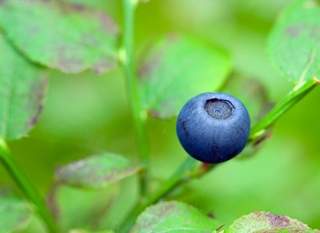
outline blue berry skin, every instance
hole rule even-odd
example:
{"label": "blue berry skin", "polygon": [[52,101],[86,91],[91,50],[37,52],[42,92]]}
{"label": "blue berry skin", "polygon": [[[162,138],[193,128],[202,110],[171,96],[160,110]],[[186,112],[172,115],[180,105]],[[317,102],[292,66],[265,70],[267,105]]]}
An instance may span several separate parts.
{"label": "blue berry skin", "polygon": [[176,129],[179,140],[186,152],[196,159],[206,163],[220,163],[231,159],[241,152],[245,146],[249,137],[250,127],[250,118],[247,110],[240,100],[230,95],[222,93],[204,93],[190,99],[184,106],[180,112],[177,121]]}

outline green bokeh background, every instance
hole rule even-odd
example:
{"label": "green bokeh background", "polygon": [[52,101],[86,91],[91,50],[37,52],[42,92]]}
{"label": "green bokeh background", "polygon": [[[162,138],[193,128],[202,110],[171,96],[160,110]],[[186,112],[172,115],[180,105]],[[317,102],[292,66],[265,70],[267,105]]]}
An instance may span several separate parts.
{"label": "green bokeh background", "polygon": [[[206,212],[212,214],[226,224],[244,214],[258,210],[264,210],[297,218],[315,228],[320,228],[320,125],[319,90],[315,90],[277,122],[274,128],[272,137],[253,158],[244,160],[236,159],[220,166],[202,179],[194,181],[182,190],[175,193],[176,199],[190,203]],[[89,73],[68,76],[57,72],[52,72],[46,105],[39,123],[27,138],[10,144],[14,155],[19,164],[43,193],[47,193],[52,185],[55,167],[100,151],[112,151],[136,159],[135,139],[126,96],[124,79],[121,70],[115,70],[100,77]],[[270,98],[274,101],[281,99],[291,86],[271,64],[266,49],[268,34],[281,10],[292,1],[286,0],[255,1],[241,0],[152,0],[140,6],[137,12],[137,52],[145,45],[168,32],[184,32],[198,36],[214,42],[227,49],[234,59],[235,71],[243,75],[260,80],[267,88]],[[110,186],[105,190],[98,192],[64,188],[59,191],[59,202],[61,206],[61,221],[65,229],[93,225],[110,228],[117,225],[132,205],[137,195],[136,178],[130,178],[117,185]],[[148,133],[151,146],[151,172],[156,181],[166,178],[187,155],[178,144],[175,134],[175,120],[161,121],[151,119],[148,123]],[[79,2],[106,10],[121,26],[121,0],[68,0],[74,2]],[[17,190],[2,167],[0,173],[0,186]],[[99,224],[95,221],[101,210],[101,206],[108,208]],[[28,232],[42,232],[34,220]]]}

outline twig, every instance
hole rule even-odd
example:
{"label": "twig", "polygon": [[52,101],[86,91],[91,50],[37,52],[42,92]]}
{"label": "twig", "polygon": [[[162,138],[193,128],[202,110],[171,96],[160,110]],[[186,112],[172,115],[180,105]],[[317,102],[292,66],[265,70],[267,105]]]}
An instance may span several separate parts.
{"label": "twig", "polygon": [[11,152],[3,139],[0,139],[0,160],[8,172],[19,188],[27,198],[29,200],[34,204],[37,209],[39,215],[43,220],[45,222],[49,232],[54,233],[58,232],[57,226],[55,224],[52,215],[48,209],[45,202],[43,198],[36,188],[33,185],[24,173],[18,167],[12,156]]}

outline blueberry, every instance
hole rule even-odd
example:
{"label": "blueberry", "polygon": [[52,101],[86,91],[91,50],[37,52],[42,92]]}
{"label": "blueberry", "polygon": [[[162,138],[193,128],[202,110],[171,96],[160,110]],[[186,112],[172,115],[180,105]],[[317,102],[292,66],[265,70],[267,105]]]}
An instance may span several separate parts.
{"label": "blueberry", "polygon": [[247,109],[241,102],[241,101],[230,95],[222,93],[204,93],[190,99],[184,106],[180,112],[177,121],[176,129],[179,140],[186,152],[196,159],[206,163],[218,163],[226,161],[234,157],[242,151],[246,144],[248,139],[250,128],[250,118]]}

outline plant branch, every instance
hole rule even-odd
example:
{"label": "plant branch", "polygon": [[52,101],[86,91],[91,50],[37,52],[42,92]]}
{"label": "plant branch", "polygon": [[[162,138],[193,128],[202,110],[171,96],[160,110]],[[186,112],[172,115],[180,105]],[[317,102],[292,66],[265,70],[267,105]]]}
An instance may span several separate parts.
{"label": "plant branch", "polygon": [[[138,151],[143,163],[144,167],[147,168],[149,157],[149,150],[147,141],[146,130],[146,119],[147,117],[145,111],[143,111],[141,104],[141,100],[139,95],[137,79],[136,74],[136,69],[134,59],[134,29],[135,9],[138,1],[130,0],[123,0],[124,25],[123,46],[124,49],[123,66],[126,78],[127,92],[127,96],[130,104],[134,122],[135,126],[136,135],[137,139]],[[146,170],[140,174],[141,188],[141,192],[144,194],[146,190],[147,180],[147,170]]]}
{"label": "plant branch", "polygon": [[[160,185],[159,189],[149,196],[146,200],[141,202],[137,204],[129,214],[125,222],[122,226],[119,232],[122,233],[127,233],[130,229],[134,223],[138,215],[148,206],[155,203],[161,199],[165,197],[171,192],[175,190],[180,187],[180,185],[192,179],[201,177],[214,167],[213,165],[208,165],[204,164],[200,167],[198,162],[189,157],[177,168],[177,169],[170,178],[167,179],[164,183]],[[301,85],[297,86],[281,101],[260,121],[256,125],[252,127],[251,133],[247,144],[254,143],[262,137],[266,132],[269,127],[273,124],[286,112],[297,103],[320,83],[315,79],[313,80],[307,81]]]}
{"label": "plant branch", "polygon": [[312,80],[307,81],[300,85],[300,84],[294,87],[283,100],[276,104],[274,108],[259,121],[256,125],[252,127],[251,134],[249,140],[250,142],[254,141],[265,133],[268,128],[272,125],[285,113],[292,107],[296,104],[311,91],[319,84],[317,80],[316,79],[312,79]]}
{"label": "plant branch", "polygon": [[59,232],[55,224],[52,216],[48,209],[44,200],[40,194],[37,190],[32,184],[24,173],[18,167],[12,156],[12,155],[6,143],[3,139],[0,139],[0,160],[16,184],[26,197],[30,201],[36,206],[38,214],[43,220],[46,224],[49,232],[54,233]]}
{"label": "plant branch", "polygon": [[183,161],[177,169],[172,175],[172,176],[163,183],[158,190],[153,193],[144,200],[137,203],[130,213],[129,213],[127,218],[124,223],[120,225],[119,233],[127,233],[135,222],[136,218],[139,214],[141,212],[147,207],[155,203],[167,195],[173,190],[177,188],[184,181],[191,177],[194,173],[192,172],[197,166],[200,163],[189,156],[187,159]]}

